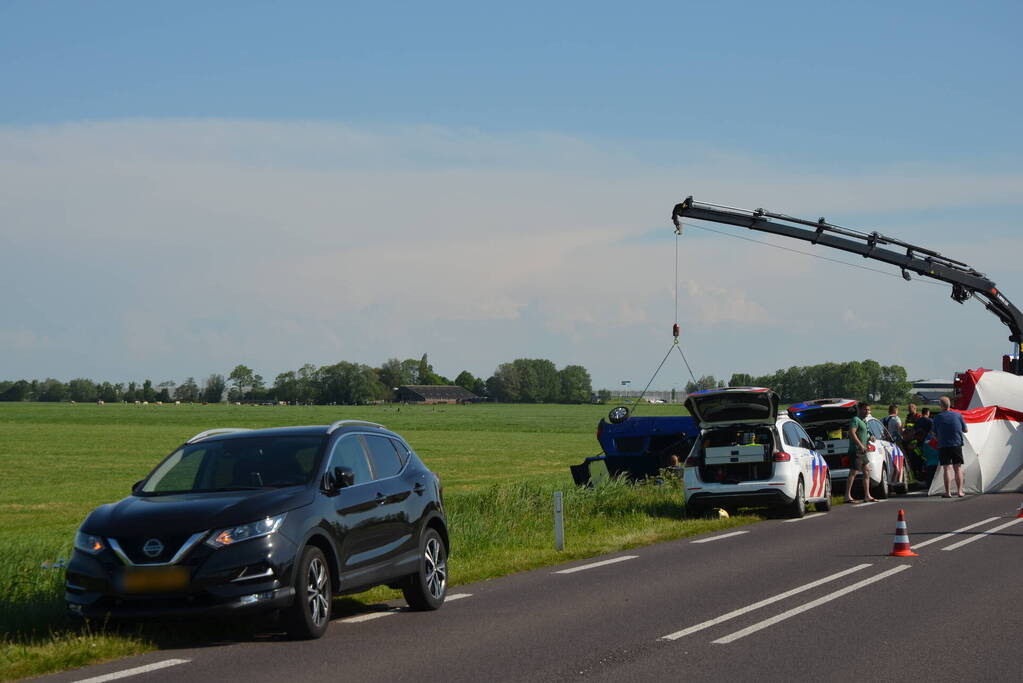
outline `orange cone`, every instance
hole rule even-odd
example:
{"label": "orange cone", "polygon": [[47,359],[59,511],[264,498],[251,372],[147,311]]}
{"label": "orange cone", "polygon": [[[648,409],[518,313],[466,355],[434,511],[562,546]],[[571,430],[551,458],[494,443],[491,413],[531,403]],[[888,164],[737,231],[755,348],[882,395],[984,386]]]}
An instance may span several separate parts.
{"label": "orange cone", "polygon": [[1019,518],[1023,518],[1023,504],[1022,502],[1018,509],[1016,517]]}
{"label": "orange cone", "polygon": [[905,513],[903,509],[899,509],[893,549],[889,556],[906,557],[914,557],[919,555],[911,550],[905,518]]}

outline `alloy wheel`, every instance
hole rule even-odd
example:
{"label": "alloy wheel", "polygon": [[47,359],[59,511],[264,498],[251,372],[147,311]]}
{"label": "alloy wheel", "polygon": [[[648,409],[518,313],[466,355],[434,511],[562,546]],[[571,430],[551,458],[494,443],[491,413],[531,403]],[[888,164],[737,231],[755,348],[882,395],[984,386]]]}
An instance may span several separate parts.
{"label": "alloy wheel", "polygon": [[447,567],[442,542],[437,537],[430,537],[427,542],[424,552],[425,568],[425,582],[428,590],[434,599],[439,599],[445,594]]}
{"label": "alloy wheel", "polygon": [[309,614],[312,621],[318,628],[327,620],[329,605],[329,599],[328,572],[322,560],[318,557],[314,557],[310,563],[307,575],[307,582],[306,595]]}

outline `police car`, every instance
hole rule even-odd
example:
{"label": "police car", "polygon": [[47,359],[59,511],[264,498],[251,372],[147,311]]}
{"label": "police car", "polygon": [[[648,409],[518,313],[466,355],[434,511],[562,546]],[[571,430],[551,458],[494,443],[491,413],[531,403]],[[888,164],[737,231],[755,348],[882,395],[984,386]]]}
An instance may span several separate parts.
{"label": "police car", "polygon": [[778,413],[779,396],[769,388],[737,387],[696,392],[686,397],[685,406],[698,421],[701,432],[684,464],[684,481],[687,516],[699,516],[716,507],[733,512],[739,507],[773,507],[797,518],[805,515],[807,503],[813,503],[818,511],[828,511],[831,506],[832,483],[829,467],[805,429],[785,412]]}
{"label": "police car", "polygon": [[[792,405],[788,409],[789,416],[801,423],[814,440],[824,442],[820,450],[831,468],[834,484],[844,490],[849,472],[849,428],[852,417],[856,414],[857,400],[842,398],[824,398]],[[867,459],[870,466],[871,496],[884,500],[892,489],[899,494],[908,493],[908,476],[906,455],[878,418],[868,417],[865,421],[871,436],[867,446]]]}

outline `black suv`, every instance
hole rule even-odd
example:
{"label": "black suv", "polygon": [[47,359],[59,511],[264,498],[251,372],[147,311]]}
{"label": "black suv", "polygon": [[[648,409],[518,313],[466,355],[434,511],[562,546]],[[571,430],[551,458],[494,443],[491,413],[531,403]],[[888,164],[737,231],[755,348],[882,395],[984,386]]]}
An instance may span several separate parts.
{"label": "black suv", "polygon": [[79,528],[66,575],[65,598],[73,616],[124,618],[245,615],[257,611],[278,610],[291,638],[319,638],[329,625],[333,595],[358,592],[382,584],[401,589],[411,609],[437,610],[445,600],[449,543],[440,482],[400,436],[374,423],[344,419],[329,426],[293,427],[255,430],[217,429],[200,433],[169,455],[143,480],[133,485],[131,497],[95,509]]}

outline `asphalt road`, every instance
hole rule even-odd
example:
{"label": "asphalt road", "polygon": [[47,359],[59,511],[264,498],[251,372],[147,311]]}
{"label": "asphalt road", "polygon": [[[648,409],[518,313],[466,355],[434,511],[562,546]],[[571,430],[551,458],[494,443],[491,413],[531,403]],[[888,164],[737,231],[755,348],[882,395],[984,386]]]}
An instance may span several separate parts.
{"label": "asphalt road", "polygon": [[[148,683],[185,680],[306,681],[558,681],[581,679],[600,681],[707,680],[837,680],[1020,681],[1023,677],[1019,654],[1023,631],[1023,520],[1015,517],[1020,495],[988,495],[948,500],[908,495],[877,504],[846,505],[796,521],[773,520],[732,531],[651,546],[452,589],[447,605],[435,613],[416,613],[398,609],[337,615],[323,640],[303,642],[261,639],[189,649],[167,650],[47,677],[47,681],[81,681],[139,669],[124,680]],[[899,507],[905,509],[910,540],[919,557],[890,557]]]}

